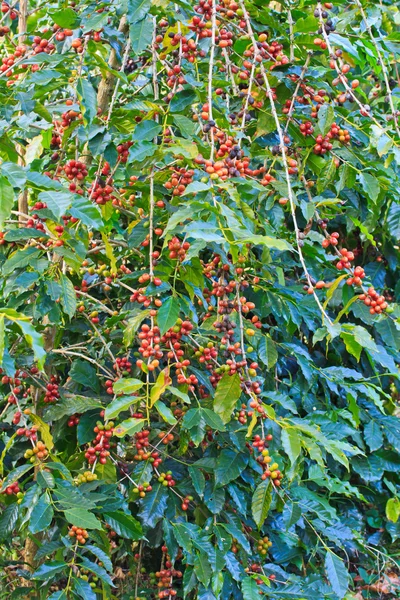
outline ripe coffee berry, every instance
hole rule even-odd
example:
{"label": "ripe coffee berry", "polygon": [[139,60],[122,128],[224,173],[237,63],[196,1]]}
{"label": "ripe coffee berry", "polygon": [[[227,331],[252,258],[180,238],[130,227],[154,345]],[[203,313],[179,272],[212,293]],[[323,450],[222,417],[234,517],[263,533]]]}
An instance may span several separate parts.
{"label": "ripe coffee berry", "polygon": [[80,528],[76,526],[72,526],[68,533],[68,535],[72,538],[76,538],[77,542],[80,544],[85,544],[89,536],[88,531],[84,529]]}

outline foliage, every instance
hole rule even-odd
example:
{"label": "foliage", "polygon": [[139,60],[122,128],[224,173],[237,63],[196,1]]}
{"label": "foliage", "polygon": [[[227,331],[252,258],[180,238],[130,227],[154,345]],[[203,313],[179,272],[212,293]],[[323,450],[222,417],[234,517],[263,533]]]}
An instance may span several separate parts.
{"label": "foliage", "polygon": [[187,0],[131,0],[64,2],[21,1],[2,5],[0,89],[0,295],[1,430],[0,477],[1,598],[102,599],[196,598],[200,600],[317,599],[380,597],[381,575],[397,573],[400,530],[399,322],[400,150],[399,10],[395,3],[360,0],[320,4],[306,0],[286,2]]}

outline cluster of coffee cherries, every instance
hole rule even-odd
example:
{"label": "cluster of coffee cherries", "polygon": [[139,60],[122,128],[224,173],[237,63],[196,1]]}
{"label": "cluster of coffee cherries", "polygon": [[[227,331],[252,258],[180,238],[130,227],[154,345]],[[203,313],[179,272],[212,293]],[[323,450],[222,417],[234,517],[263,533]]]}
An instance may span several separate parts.
{"label": "cluster of coffee cherries", "polygon": [[[22,57],[23,57],[26,51],[26,47],[21,45],[20,45],[15,48],[14,52],[2,58],[1,63],[0,69],[0,73],[4,73],[9,80],[7,83],[8,87],[12,85],[13,81],[11,80],[17,80],[19,76],[18,74],[14,74],[14,70],[13,68],[16,62]],[[39,65],[32,65],[32,67],[39,67]],[[36,68],[31,70],[37,70]]]}
{"label": "cluster of coffee cherries", "polygon": [[300,124],[299,128],[302,135],[305,136],[310,136],[313,134],[314,130],[312,123],[310,121],[306,121],[305,123]]}
{"label": "cluster of coffee cherries", "polygon": [[236,413],[235,412],[235,417],[238,421],[240,423],[244,425],[247,423],[247,408],[246,404],[242,404],[241,406],[241,410]]}
{"label": "cluster of coffee cherries", "polygon": [[173,434],[172,433],[168,433],[160,432],[158,435],[158,437],[164,445],[167,445],[173,441],[174,441],[175,438]]}
{"label": "cluster of coffee cherries", "polygon": [[132,367],[132,364],[127,357],[124,357],[120,358],[116,358],[116,361],[114,365],[113,364],[113,369],[118,372],[119,371],[124,375],[129,375],[130,372]]}
{"label": "cluster of coffee cherries", "polygon": [[161,338],[161,342],[166,345],[171,349],[167,354],[168,359],[180,358],[184,356],[184,351],[181,347],[181,343],[180,341],[183,336],[189,335],[193,328],[193,324],[189,321],[178,319],[174,327],[170,328]]}
{"label": "cluster of coffee cherries", "polygon": [[[96,588],[99,580],[99,578],[95,575],[89,571],[84,569],[80,569],[78,574],[77,575],[79,578],[88,583],[91,588]],[[90,576],[90,581],[89,579]]]}
{"label": "cluster of coffee cherries", "polygon": [[[322,242],[322,246],[323,248],[327,248],[331,245],[335,247],[336,246],[338,245],[339,241],[339,237],[340,237],[338,232],[333,232],[325,238]],[[317,223],[324,229],[326,229],[327,224],[326,220],[321,220]]]}
{"label": "cluster of coffee cherries", "polygon": [[20,437],[24,436],[27,438],[33,440],[31,441],[36,441],[37,439],[37,434],[38,428],[34,426],[31,429],[25,427],[19,428],[18,428],[16,432],[16,435]]}
{"label": "cluster of coffee cherries", "polygon": [[86,165],[82,162],[77,160],[71,159],[62,167],[60,167],[60,172],[64,171],[65,176],[71,181],[75,179],[79,181],[83,181],[88,173]]}
{"label": "cluster of coffee cherries", "polygon": [[129,155],[129,150],[133,143],[132,141],[127,141],[129,142],[122,143],[117,146],[118,157],[120,162],[122,163],[126,163],[128,159]]}
{"label": "cluster of coffee cherries", "polygon": [[170,167],[171,175],[168,181],[163,185],[168,191],[172,191],[172,196],[181,196],[184,192],[186,188],[193,180],[194,172],[192,169],[187,169],[184,167]]}
{"label": "cluster of coffee cherries", "polygon": [[103,180],[99,180],[91,184],[91,185],[88,191],[91,198],[99,205],[104,205],[108,202],[114,202],[116,199],[114,195],[114,189],[112,185],[111,186],[112,181],[109,177],[106,184]]}
{"label": "cluster of coffee cherries", "polygon": [[349,143],[350,139],[350,135],[348,130],[340,129],[336,123],[333,123],[329,132],[325,136],[319,135],[316,138],[314,147],[313,152],[317,155],[323,155],[327,153],[331,150],[333,146],[331,142],[332,139],[338,139],[341,143],[345,144]]}
{"label": "cluster of coffee cherries", "polygon": [[352,285],[361,286],[362,284],[362,280],[365,276],[365,272],[362,266],[356,266],[354,270],[351,277],[349,277],[346,281],[347,285]]}
{"label": "cluster of coffee cherries", "polygon": [[[262,480],[265,480],[269,478],[273,480],[274,485],[278,487],[281,485],[281,481],[283,477],[283,473],[279,469],[279,465],[275,462],[266,467],[261,477]],[[262,453],[263,459],[263,463],[265,463],[265,458],[271,458],[268,456],[269,450],[263,450]]]}
{"label": "cluster of coffee cherries", "polygon": [[19,493],[20,493],[19,483],[17,482],[13,482],[13,483],[6,487],[3,493],[3,494],[10,495],[16,495]]}
{"label": "cluster of coffee cherries", "polygon": [[106,464],[109,455],[110,439],[113,435],[114,425],[114,421],[109,421],[106,425],[99,421],[95,425],[94,432],[97,434],[93,442],[94,446],[90,446],[86,451],[85,456],[89,464],[94,464],[98,460],[100,464]]}
{"label": "cluster of coffee cherries", "polygon": [[55,49],[55,45],[53,43],[46,39],[39,36],[34,36],[32,45],[32,49],[35,55],[43,52],[49,54]]}
{"label": "cluster of coffee cherries", "polygon": [[263,467],[264,471],[261,477],[264,481],[265,480],[270,477],[274,482],[275,485],[280,486],[283,475],[279,469],[279,466],[276,462],[272,464],[272,458],[267,447],[269,442],[273,439],[273,436],[270,434],[263,439],[259,435],[255,435],[252,443],[253,447],[257,449],[260,453],[256,460]]}
{"label": "cluster of coffee cherries", "polygon": [[272,543],[267,536],[263,536],[265,537],[259,539],[257,543],[257,550],[260,555],[265,556],[267,555],[268,551],[272,546]]}
{"label": "cluster of coffee cherries", "polygon": [[[255,435],[252,443],[253,447],[257,449],[260,453],[261,452],[267,447],[268,448],[269,443],[273,438],[272,434],[267,434],[264,439],[259,435]],[[270,462],[270,460],[269,461],[265,461],[266,463]]]}
{"label": "cluster of coffee cherries", "polygon": [[165,589],[161,589],[158,594],[158,598],[163,599],[174,597],[177,595],[177,591],[171,587],[171,582],[173,577],[180,579],[184,576],[182,572],[174,569],[166,546],[164,544],[162,547],[162,551],[165,557],[164,569],[159,570],[155,574],[155,579],[158,580],[156,584],[158,588],[167,588]]}
{"label": "cluster of coffee cherries", "polygon": [[178,85],[182,85],[186,83],[186,81],[184,75],[182,74],[182,70],[180,65],[179,64],[175,64],[171,68],[167,70],[167,75],[168,77],[167,81],[167,85],[169,88],[173,88]]}
{"label": "cluster of coffee cherries", "polygon": [[74,480],[77,486],[81,485],[85,483],[89,483],[97,480],[98,479],[97,474],[93,473],[90,471],[85,471],[84,473],[80,474]]}
{"label": "cluster of coffee cherries", "polygon": [[[51,403],[55,403],[60,397],[58,384],[54,382],[51,382],[46,385],[46,392],[44,397],[43,400],[46,404]],[[52,375],[52,379],[56,379],[53,377]]]}
{"label": "cluster of coffee cherries", "polygon": [[59,25],[55,24],[53,26],[53,30],[56,34],[55,39],[60,42],[65,40],[65,38],[70,37],[73,35],[73,31],[70,29],[62,29]]}
{"label": "cluster of coffee cherries", "polygon": [[78,425],[80,420],[80,416],[81,415],[76,414],[72,415],[68,418],[67,425],[69,427],[74,427]]}
{"label": "cluster of coffee cherries", "polygon": [[10,7],[9,3],[5,2],[2,2],[1,7],[1,11],[4,15],[5,14],[9,13],[9,16],[11,20],[15,20],[16,19],[18,15],[17,12]]}
{"label": "cluster of coffee cherries", "polygon": [[169,258],[174,259],[178,259],[182,262],[184,260],[188,251],[190,247],[190,242],[181,242],[178,237],[175,236],[168,242]]}
{"label": "cluster of coffee cherries", "polygon": [[87,530],[76,526],[72,526],[69,531],[68,533],[69,537],[74,538],[76,538],[77,542],[82,545],[86,543],[87,539],[89,538],[89,534]]}
{"label": "cluster of coffee cherries", "polygon": [[218,350],[213,342],[209,341],[207,346],[199,346],[197,350],[194,355],[198,360],[198,362],[203,363],[211,363],[217,359],[218,355]]}
{"label": "cluster of coffee cherries", "polygon": [[370,307],[370,314],[380,314],[388,309],[389,306],[385,296],[381,295],[372,287],[370,287],[367,292],[360,295],[359,299],[364,302],[365,305]]}
{"label": "cluster of coffee cherries", "polygon": [[172,471],[168,471],[165,473],[160,473],[159,477],[158,478],[158,482],[162,484],[163,486],[168,487],[174,487],[176,484],[175,480],[174,480],[172,475]]}
{"label": "cluster of coffee cherries", "polygon": [[139,497],[139,498],[143,498],[147,495],[145,494],[148,493],[152,491],[152,486],[147,482],[143,482],[145,483],[139,485],[132,490],[133,494]]}
{"label": "cluster of coffee cherries", "polygon": [[[336,268],[339,270],[349,269],[352,265],[350,263],[354,260],[355,256],[353,251],[350,251],[345,248],[343,248],[339,251],[340,257],[336,264]],[[361,273],[363,278],[365,275],[363,269]]]}
{"label": "cluster of coffee cherries", "polygon": [[30,460],[31,463],[35,463],[37,460],[42,461],[46,459],[48,455],[48,451],[45,444],[39,440],[35,446],[31,449],[27,450],[24,455],[25,458]]}
{"label": "cluster of coffee cherries", "polygon": [[[80,120],[84,119],[82,113],[76,111],[72,109],[63,112],[61,116],[61,121],[56,121],[56,124],[59,128],[61,133],[67,128],[77,119]],[[69,106],[73,105],[73,100],[67,99],[65,103],[68,107]]]}
{"label": "cluster of coffee cherries", "polygon": [[194,500],[193,496],[189,495],[188,495],[184,497],[182,501],[181,508],[183,511],[187,511],[189,507],[189,503],[193,501]]}
{"label": "cluster of coffee cherries", "polygon": [[[144,358],[149,359],[153,357],[153,359],[148,361],[147,366],[148,370],[155,370],[159,365],[159,359],[163,358],[163,353],[160,348],[160,330],[158,326],[151,327],[147,324],[143,324],[138,335],[140,341],[140,345],[138,349],[139,352]],[[143,363],[142,359],[138,359],[135,364],[140,368]]]}
{"label": "cluster of coffee cherries", "polygon": [[[133,458],[137,461],[149,461],[155,469],[161,464],[162,460],[159,455],[160,454],[156,451],[151,452],[145,449],[150,445],[149,436],[151,431],[145,430],[135,434],[135,441],[136,453]],[[141,414],[136,418],[142,418]]]}

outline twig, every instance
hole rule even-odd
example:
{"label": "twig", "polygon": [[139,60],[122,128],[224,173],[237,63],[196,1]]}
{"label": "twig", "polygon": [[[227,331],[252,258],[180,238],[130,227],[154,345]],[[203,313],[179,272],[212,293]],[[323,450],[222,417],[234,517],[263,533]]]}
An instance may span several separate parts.
{"label": "twig", "polygon": [[[211,11],[212,34],[211,38],[210,55],[209,67],[208,82],[208,105],[209,121],[213,122],[212,90],[213,86],[213,75],[214,61],[215,49],[216,27],[216,9],[215,0],[212,0]],[[211,144],[210,160],[213,160],[214,156],[215,145],[214,136],[214,125],[212,125],[210,130]]]}
{"label": "twig", "polygon": [[[310,288],[312,290],[314,297],[323,317],[332,325],[332,322],[322,305],[316,293],[309,274],[301,248],[300,239],[299,235],[300,231],[297,223],[296,214],[296,208],[291,185],[290,177],[288,169],[286,152],[284,140],[284,136],[276,109],[272,90],[263,63],[260,61],[260,67],[263,77],[268,97],[270,101],[272,114],[275,121],[280,143],[280,148],[287,186],[289,203],[295,231],[297,248],[302,267]],[[253,44],[255,58],[260,55],[256,40],[251,25],[249,16],[243,0],[240,0],[240,5],[242,9],[248,32]]]}

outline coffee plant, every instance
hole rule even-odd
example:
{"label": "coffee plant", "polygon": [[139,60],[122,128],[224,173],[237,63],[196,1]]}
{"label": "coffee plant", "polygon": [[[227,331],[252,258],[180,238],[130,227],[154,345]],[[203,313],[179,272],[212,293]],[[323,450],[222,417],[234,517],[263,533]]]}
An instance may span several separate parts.
{"label": "coffee plant", "polygon": [[398,597],[400,586],[400,424],[399,419],[400,277],[400,11],[392,0],[277,0],[106,0],[2,0],[0,22],[0,581],[0,599],[245,600],[324,600]]}

